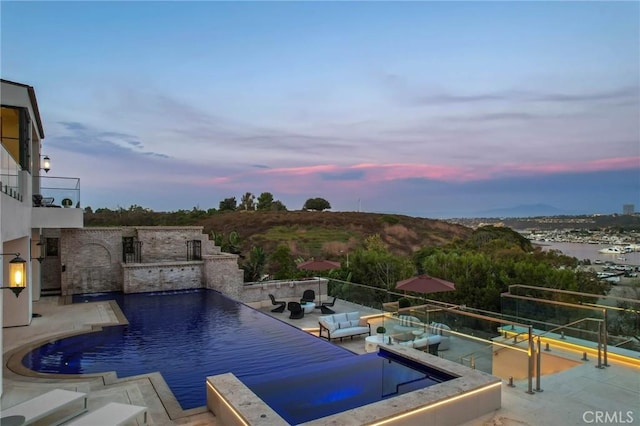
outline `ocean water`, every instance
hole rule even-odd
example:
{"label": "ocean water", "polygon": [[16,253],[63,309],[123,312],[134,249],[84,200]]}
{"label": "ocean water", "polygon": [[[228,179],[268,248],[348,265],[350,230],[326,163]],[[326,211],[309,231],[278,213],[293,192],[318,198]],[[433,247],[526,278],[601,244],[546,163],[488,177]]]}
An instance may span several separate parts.
{"label": "ocean water", "polygon": [[558,242],[532,241],[533,244],[539,245],[545,250],[551,250],[553,249],[561,251],[563,254],[574,257],[580,260],[589,259],[593,264],[595,260],[606,261],[610,261],[615,263],[636,266],[640,266],[640,252],[636,252],[620,254],[607,254],[599,253],[599,250],[611,246],[606,244],[563,243]]}

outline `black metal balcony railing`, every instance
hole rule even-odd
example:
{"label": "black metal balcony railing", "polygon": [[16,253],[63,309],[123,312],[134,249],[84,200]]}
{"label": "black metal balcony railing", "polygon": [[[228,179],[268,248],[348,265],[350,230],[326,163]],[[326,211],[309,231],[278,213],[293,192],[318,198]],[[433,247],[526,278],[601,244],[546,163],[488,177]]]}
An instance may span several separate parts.
{"label": "black metal balcony railing", "polygon": [[202,260],[201,249],[201,240],[191,240],[186,242],[187,248],[187,261],[195,261]]}
{"label": "black metal balcony railing", "polygon": [[122,244],[123,254],[123,263],[142,263],[142,248],[143,242],[130,239],[125,239]]}
{"label": "black metal balcony railing", "polygon": [[40,176],[40,193],[34,193],[33,200],[35,207],[65,207],[80,208],[80,179],[68,177],[48,177]]}

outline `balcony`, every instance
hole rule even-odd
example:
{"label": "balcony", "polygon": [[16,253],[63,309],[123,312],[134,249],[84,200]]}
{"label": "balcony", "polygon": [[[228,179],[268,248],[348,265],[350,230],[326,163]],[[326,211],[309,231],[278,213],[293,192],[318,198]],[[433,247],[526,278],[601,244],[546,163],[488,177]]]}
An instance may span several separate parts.
{"label": "balcony", "polygon": [[20,191],[20,186],[19,177],[21,169],[19,165],[9,153],[4,146],[0,146],[0,192],[8,195],[20,201],[22,200],[22,195]]}
{"label": "balcony", "polygon": [[83,210],[80,203],[80,182],[79,178],[60,177],[41,177],[39,178],[40,188],[38,193],[35,186],[34,187],[32,217],[32,226],[35,228],[83,228]]}

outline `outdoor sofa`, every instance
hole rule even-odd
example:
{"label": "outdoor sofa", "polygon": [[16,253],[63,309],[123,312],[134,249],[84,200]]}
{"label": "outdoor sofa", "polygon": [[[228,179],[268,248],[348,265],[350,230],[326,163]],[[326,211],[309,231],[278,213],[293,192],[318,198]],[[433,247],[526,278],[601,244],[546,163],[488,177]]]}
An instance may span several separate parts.
{"label": "outdoor sofa", "polygon": [[319,333],[319,337],[325,338],[328,340],[340,338],[341,340],[346,337],[351,337],[364,334],[371,335],[371,328],[369,323],[364,319],[360,319],[360,313],[356,311],[357,312],[339,313],[319,317],[319,324],[320,328]]}
{"label": "outdoor sofa", "polygon": [[[439,348],[439,350],[448,350],[450,345],[449,339],[450,333],[449,334],[450,327],[442,323],[432,322],[429,324],[422,323],[418,317],[407,315],[399,315],[397,318],[397,324],[393,326],[394,332],[401,333],[408,333],[416,330],[420,330],[424,332],[422,338],[426,339],[430,336],[438,336]],[[428,344],[417,339],[415,340],[419,342],[420,346],[413,346],[416,347],[422,347]]]}
{"label": "outdoor sofa", "polygon": [[424,334],[411,340],[403,341],[398,341],[394,340],[394,343],[397,344],[418,349],[422,349],[426,347],[438,344],[439,347],[442,343],[443,338],[439,335],[428,334]]}

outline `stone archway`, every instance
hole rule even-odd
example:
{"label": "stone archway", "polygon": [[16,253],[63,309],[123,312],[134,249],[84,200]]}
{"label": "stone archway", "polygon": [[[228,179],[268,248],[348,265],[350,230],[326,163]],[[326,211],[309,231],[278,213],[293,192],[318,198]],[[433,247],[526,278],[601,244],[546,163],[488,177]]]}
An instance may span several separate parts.
{"label": "stone archway", "polygon": [[102,242],[87,242],[77,249],[69,258],[62,273],[66,274],[68,294],[92,293],[99,292],[117,291],[121,290],[121,279],[119,279],[121,266],[119,262],[114,263],[113,258],[117,259]]}

